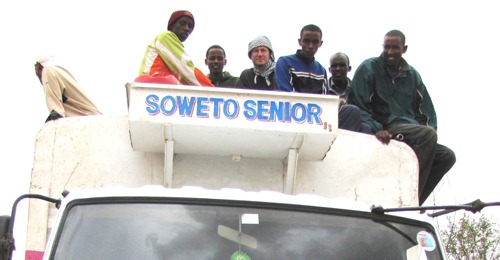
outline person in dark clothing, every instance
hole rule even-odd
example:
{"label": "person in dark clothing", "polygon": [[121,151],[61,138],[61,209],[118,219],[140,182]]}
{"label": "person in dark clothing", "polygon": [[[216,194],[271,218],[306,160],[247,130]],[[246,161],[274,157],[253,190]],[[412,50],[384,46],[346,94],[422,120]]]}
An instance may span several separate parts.
{"label": "person in dark clothing", "polygon": [[328,94],[327,74],[325,69],[319,62],[315,60],[315,54],[322,45],[322,32],[320,28],[312,24],[310,25],[306,25],[301,31],[300,37],[298,41],[301,48],[294,54],[280,57],[277,62],[276,67],[276,74],[275,79],[277,88],[282,91],[306,93],[319,94]]}
{"label": "person in dark clothing", "polygon": [[332,75],[329,79],[329,85],[333,94],[338,95],[342,99],[346,101],[347,99],[350,86],[351,82],[351,79],[347,77],[348,72],[350,72],[352,68],[350,65],[349,57],[345,54],[340,52],[337,52],[330,57],[330,64],[329,71]]}
{"label": "person in dark clothing", "polygon": [[275,90],[274,78],[275,60],[272,45],[269,39],[265,36],[259,36],[248,43],[248,57],[251,59],[254,66],[252,68],[246,69],[241,73],[236,87],[240,88],[262,90]]}
{"label": "person in dark clothing", "polygon": [[408,47],[405,43],[405,36],[400,30],[391,30],[384,37],[383,51],[380,56],[365,60],[357,69],[354,75],[349,93],[348,102],[360,107],[363,122],[369,125],[375,133],[376,137],[384,144],[388,144],[392,138],[404,142],[414,150],[419,162],[419,186],[418,193],[420,206],[422,205],[446,173],[452,168],[456,161],[455,153],[446,146],[437,143],[437,118],[432,101],[419,73],[402,58]]}
{"label": "person in dark clothing", "polygon": [[351,70],[349,58],[346,54],[339,52],[332,55],[330,59],[330,64],[329,71],[332,75],[329,79],[330,94],[339,96],[340,101],[339,122],[339,129],[348,129],[363,133],[372,134],[371,128],[366,124],[362,122],[359,108],[350,104],[346,104],[351,83],[351,79],[346,76]]}
{"label": "person in dark clothing", "polygon": [[227,63],[226,55],[225,51],[221,46],[217,45],[212,45],[207,49],[205,63],[208,67],[210,72],[207,76],[211,81],[214,86],[221,87],[235,87],[238,81],[238,77],[232,76],[228,71],[224,71],[224,67]]}
{"label": "person in dark clothing", "polygon": [[[280,57],[276,63],[275,76],[275,80],[276,88],[281,91],[305,93],[318,94],[333,94],[332,89],[328,86],[326,69],[315,59],[315,55],[322,43],[322,31],[318,26],[311,24],[303,27],[300,33],[300,37],[297,41],[301,47],[295,54]],[[339,108],[338,124],[339,128],[363,133],[372,134],[371,129],[366,125],[362,124],[359,110],[356,106],[350,105],[344,105]]]}

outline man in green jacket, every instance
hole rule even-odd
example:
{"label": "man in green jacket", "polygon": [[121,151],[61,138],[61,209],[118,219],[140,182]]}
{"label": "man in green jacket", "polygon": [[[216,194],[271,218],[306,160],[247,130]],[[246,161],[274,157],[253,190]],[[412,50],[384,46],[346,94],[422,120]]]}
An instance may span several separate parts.
{"label": "man in green jacket", "polygon": [[227,62],[226,55],[224,50],[221,46],[217,45],[212,45],[207,49],[205,63],[209,67],[210,74],[206,75],[211,81],[214,86],[221,87],[236,87],[239,78],[231,75],[229,72],[223,70]]}
{"label": "man in green jacket", "polygon": [[437,143],[437,119],[432,101],[419,73],[402,58],[408,47],[405,43],[405,35],[397,30],[391,30],[384,37],[383,53],[379,56],[365,60],[357,69],[352,80],[349,95],[348,102],[358,106],[361,111],[362,121],[370,126],[378,139],[385,144],[389,143],[392,138],[406,143],[414,150],[419,162],[419,205],[423,204],[442,178],[453,166],[456,160],[454,152],[447,147]]}

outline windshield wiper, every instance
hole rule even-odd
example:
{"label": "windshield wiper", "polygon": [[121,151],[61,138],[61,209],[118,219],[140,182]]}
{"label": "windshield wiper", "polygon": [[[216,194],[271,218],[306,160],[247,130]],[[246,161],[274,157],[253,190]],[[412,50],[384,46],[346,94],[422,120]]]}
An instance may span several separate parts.
{"label": "windshield wiper", "polygon": [[466,210],[474,213],[479,212],[486,207],[493,206],[500,206],[500,202],[494,202],[486,203],[482,201],[478,199],[477,200],[464,204],[460,205],[430,206],[406,207],[396,208],[384,208],[381,206],[377,206],[373,205],[371,208],[371,213],[382,214],[389,212],[414,211],[439,210],[441,210],[437,212],[428,214],[428,216],[432,217],[436,217],[460,210]]}

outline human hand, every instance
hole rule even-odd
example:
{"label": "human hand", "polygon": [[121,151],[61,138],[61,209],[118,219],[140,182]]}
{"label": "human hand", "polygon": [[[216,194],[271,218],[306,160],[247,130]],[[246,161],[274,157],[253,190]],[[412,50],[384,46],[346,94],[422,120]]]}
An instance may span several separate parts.
{"label": "human hand", "polygon": [[383,130],[376,132],[375,137],[384,144],[388,144],[390,141],[392,137],[392,133],[391,135],[387,130]]}
{"label": "human hand", "polygon": [[348,102],[344,99],[342,98],[340,98],[339,101],[338,105],[339,104],[338,108],[339,106],[339,109],[345,104]]}

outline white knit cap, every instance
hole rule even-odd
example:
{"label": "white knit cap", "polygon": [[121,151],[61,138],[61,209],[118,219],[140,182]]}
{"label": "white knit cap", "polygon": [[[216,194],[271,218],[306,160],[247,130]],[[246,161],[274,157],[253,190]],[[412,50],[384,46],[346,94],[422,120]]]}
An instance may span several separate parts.
{"label": "white knit cap", "polygon": [[55,61],[53,55],[47,54],[43,55],[40,55],[36,60],[35,64],[38,63],[40,63],[42,66],[47,67],[45,66],[55,65]]}
{"label": "white knit cap", "polygon": [[266,36],[259,36],[254,39],[248,44],[248,54],[249,58],[251,57],[251,53],[254,48],[261,46],[267,47],[270,50],[271,58],[274,62],[274,54],[271,42]]}

